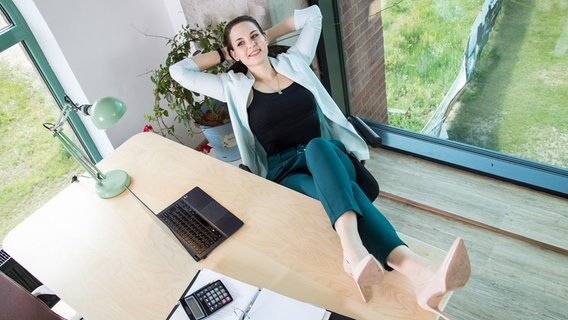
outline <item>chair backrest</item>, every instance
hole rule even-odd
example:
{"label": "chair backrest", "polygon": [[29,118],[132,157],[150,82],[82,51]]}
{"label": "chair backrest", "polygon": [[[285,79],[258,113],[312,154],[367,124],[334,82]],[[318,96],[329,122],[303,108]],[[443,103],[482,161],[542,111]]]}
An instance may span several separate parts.
{"label": "chair backrest", "polygon": [[378,182],[368,169],[362,163],[352,156],[348,156],[353,164],[355,170],[356,182],[363,192],[371,202],[375,201],[378,196],[380,192],[380,188]]}
{"label": "chair backrest", "polygon": [[0,320],[27,320],[31,319],[38,320],[62,320],[64,319],[54,312],[44,303],[3,273],[0,271]]}

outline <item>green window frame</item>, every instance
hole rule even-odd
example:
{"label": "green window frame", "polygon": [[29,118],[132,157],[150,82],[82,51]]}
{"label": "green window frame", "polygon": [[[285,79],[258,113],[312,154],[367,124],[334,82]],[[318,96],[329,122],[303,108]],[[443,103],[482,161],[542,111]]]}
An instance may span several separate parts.
{"label": "green window frame", "polygon": [[[415,156],[458,168],[518,184],[564,197],[568,197],[568,170],[563,169],[527,160],[485,149],[457,142],[432,137],[408,131],[377,122],[365,121],[371,129],[381,136],[383,148]],[[324,1],[310,0],[309,4],[316,4],[320,6],[326,25],[334,24],[336,28],[323,28],[318,51],[318,57],[322,74],[322,81],[334,99],[346,115],[350,115],[350,110],[347,87],[347,82],[344,62],[338,0]]]}
{"label": "green window frame", "polygon": [[[17,8],[11,0],[0,0],[0,9],[12,24],[0,30],[0,52],[18,44],[22,44],[35,66],[40,75],[43,79],[54,98],[60,109],[65,104],[64,99],[65,93],[62,86],[54,73],[33,34]],[[73,113],[70,117],[70,125],[84,148],[87,154],[95,163],[101,160],[102,158],[97,148],[78,115]]]}

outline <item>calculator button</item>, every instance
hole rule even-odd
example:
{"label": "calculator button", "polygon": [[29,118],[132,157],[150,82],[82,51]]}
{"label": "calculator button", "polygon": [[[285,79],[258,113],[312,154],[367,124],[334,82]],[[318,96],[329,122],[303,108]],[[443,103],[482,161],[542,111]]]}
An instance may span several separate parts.
{"label": "calculator button", "polygon": [[197,297],[203,307],[205,308],[208,315],[211,314],[224,306],[233,300],[226,288],[219,280],[207,285],[200,289],[195,293],[195,297]]}

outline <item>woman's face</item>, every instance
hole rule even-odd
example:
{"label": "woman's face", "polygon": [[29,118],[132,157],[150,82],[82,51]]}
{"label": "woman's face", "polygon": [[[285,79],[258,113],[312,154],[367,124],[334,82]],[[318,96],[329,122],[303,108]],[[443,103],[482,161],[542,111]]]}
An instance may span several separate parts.
{"label": "woman's face", "polygon": [[236,61],[240,61],[244,64],[249,67],[263,62],[267,59],[268,45],[264,36],[252,22],[245,21],[234,25],[229,34],[229,38],[231,42],[232,48],[230,53]]}

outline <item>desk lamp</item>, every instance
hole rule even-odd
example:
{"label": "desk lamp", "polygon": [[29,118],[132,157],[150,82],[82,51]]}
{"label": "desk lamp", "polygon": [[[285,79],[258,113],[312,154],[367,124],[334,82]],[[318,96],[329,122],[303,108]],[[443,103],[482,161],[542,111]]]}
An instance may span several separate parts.
{"label": "desk lamp", "polygon": [[65,104],[62,110],[59,118],[56,124],[48,123],[42,125],[47,129],[60,141],[63,146],[83,167],[96,182],[95,190],[98,196],[102,198],[112,198],[122,193],[130,184],[131,178],[124,170],[113,170],[103,174],[89,158],[81,148],[77,147],[66,134],[63,133],[63,126],[68,119],[71,113],[79,111],[85,115],[90,117],[94,125],[99,129],[105,130],[114,124],[123,116],[126,111],[126,105],[121,101],[112,97],[104,97],[98,100],[92,105],[77,105],[67,96],[65,96]]}

